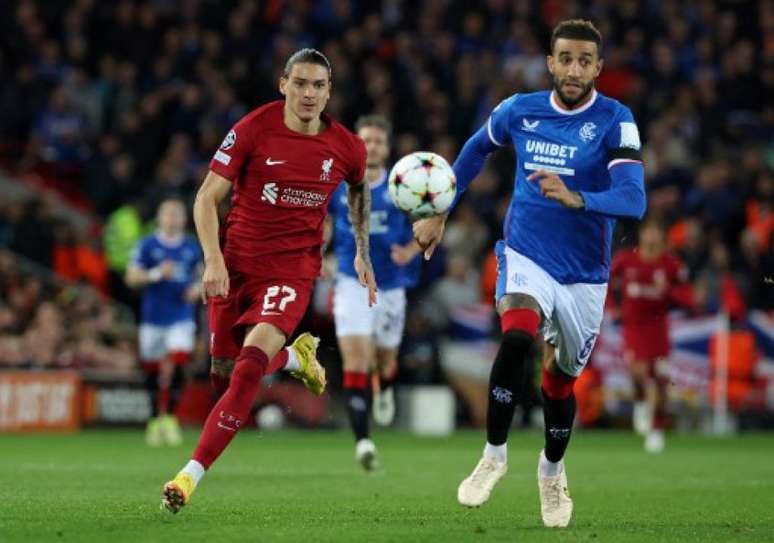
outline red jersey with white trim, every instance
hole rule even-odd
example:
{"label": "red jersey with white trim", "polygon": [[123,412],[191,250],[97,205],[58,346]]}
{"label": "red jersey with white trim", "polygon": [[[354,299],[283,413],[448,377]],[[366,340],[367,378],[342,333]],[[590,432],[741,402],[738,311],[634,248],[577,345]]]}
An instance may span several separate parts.
{"label": "red jersey with white trim", "polygon": [[627,351],[641,359],[651,359],[666,356],[669,352],[668,313],[670,306],[674,303],[690,305],[689,285],[687,283],[687,270],[676,256],[666,253],[651,261],[644,260],[636,250],[622,250],[617,253],[613,259],[611,267],[611,290],[619,291],[624,342]]}
{"label": "red jersey with white trim", "polygon": [[363,140],[323,113],[322,120],[327,128],[319,135],[309,135],[293,131],[285,125],[283,115],[284,101],[274,101],[254,110],[238,121],[228,134],[210,162],[210,169],[233,182],[230,210],[221,233],[224,258],[228,269],[253,276],[273,278],[316,278],[320,269],[323,225],[330,197],[342,180],[355,185],[364,179],[366,152]]}

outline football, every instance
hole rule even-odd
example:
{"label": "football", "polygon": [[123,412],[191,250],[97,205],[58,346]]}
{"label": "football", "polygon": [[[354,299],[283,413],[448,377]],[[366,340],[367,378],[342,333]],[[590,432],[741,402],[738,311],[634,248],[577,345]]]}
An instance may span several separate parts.
{"label": "football", "polygon": [[398,161],[391,170],[388,180],[389,193],[396,206],[409,214],[414,218],[425,218],[445,213],[451,205],[456,195],[456,179],[452,168],[444,158],[432,152],[418,151],[405,156]]}

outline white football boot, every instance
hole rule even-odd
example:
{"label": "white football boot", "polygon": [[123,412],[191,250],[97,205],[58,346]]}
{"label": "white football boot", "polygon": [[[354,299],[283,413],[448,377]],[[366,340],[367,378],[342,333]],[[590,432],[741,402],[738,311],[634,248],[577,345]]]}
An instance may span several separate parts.
{"label": "white football boot", "polygon": [[385,427],[391,425],[394,421],[396,409],[395,406],[394,387],[389,387],[385,390],[379,390],[374,392],[372,412],[374,421],[379,425]]}
{"label": "white football boot", "polygon": [[653,429],[648,432],[645,437],[644,446],[646,452],[655,454],[663,452],[665,445],[665,436],[663,431],[659,429]]}
{"label": "white football boot", "polygon": [[[541,506],[541,514],[543,522],[546,527],[566,527],[569,523],[572,515],[573,505],[567,486],[567,480],[565,467],[563,461],[560,461],[560,471],[558,475],[554,476],[546,476],[542,475],[540,458],[539,458],[537,474],[540,500]],[[545,455],[541,452],[541,458]]]}
{"label": "white football boot", "polygon": [[372,440],[367,438],[363,438],[356,442],[356,461],[361,464],[366,471],[373,471],[378,467],[377,454],[377,450]]}
{"label": "white football boot", "polygon": [[499,461],[491,457],[483,456],[469,477],[463,480],[459,486],[457,496],[459,504],[470,507],[477,507],[483,504],[489,499],[491,492],[496,484],[507,472],[507,461]]}
{"label": "white football boot", "polygon": [[632,417],[633,428],[638,435],[646,436],[651,429],[653,416],[650,404],[644,401],[639,401],[634,403]]}

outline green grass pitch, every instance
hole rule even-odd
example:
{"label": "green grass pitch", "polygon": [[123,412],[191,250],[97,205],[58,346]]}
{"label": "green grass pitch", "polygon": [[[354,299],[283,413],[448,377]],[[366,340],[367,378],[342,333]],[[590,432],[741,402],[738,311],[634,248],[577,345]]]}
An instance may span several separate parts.
{"label": "green grass pitch", "polygon": [[544,529],[540,523],[535,477],[537,456],[542,440],[538,433],[513,433],[509,446],[509,472],[484,507],[470,511],[456,504],[456,487],[476,463],[483,444],[483,432],[462,432],[445,439],[423,439],[396,432],[376,434],[383,467],[373,474],[364,473],[354,462],[352,437],[343,432],[265,432],[243,431],[202,482],[189,505],[177,517],[159,512],[160,487],[187,459],[198,433],[189,432],[182,448],[153,450],[145,447],[140,431],[88,431],[72,435],[0,435],[0,542],[34,541],[187,542],[289,541],[295,542],[390,541],[398,542],[581,541],[719,541],[774,541],[774,435],[749,435],[725,440],[685,435],[670,439],[665,454],[651,457],[642,451],[639,439],[624,433],[576,432],[566,459],[575,512],[569,529]]}

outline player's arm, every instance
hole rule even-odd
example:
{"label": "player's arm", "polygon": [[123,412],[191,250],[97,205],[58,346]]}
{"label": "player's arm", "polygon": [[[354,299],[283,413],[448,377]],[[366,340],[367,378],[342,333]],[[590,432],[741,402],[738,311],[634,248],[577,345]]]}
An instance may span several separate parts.
{"label": "player's arm", "polygon": [[647,204],[644,186],[644,169],[641,157],[641,146],[638,129],[631,112],[628,108],[621,108],[617,117],[605,136],[604,144],[607,151],[607,166],[611,182],[607,190],[596,192],[582,191],[578,193],[583,201],[583,210],[615,218],[633,218],[640,219],[644,216]]}
{"label": "player's arm", "polygon": [[169,278],[173,275],[175,268],[174,262],[165,260],[156,266],[152,268],[144,242],[140,242],[134,250],[124,278],[125,283],[131,288],[136,289],[141,289],[150,284],[156,283]]}
{"label": "player's arm", "polygon": [[347,185],[347,198],[349,209],[349,218],[353,229],[356,246],[355,268],[361,284],[369,289],[369,307],[376,302],[376,284],[371,262],[369,248],[370,202],[370,187],[364,179],[360,183]]}
{"label": "player's arm", "polygon": [[204,271],[202,279],[203,291],[203,298],[206,303],[206,297],[219,296],[227,296],[229,288],[229,280],[223,256],[220,247],[218,233],[219,226],[218,209],[219,204],[227,195],[231,188],[231,182],[226,178],[210,170],[198,191],[194,202],[193,215],[197,233],[204,257]]}

